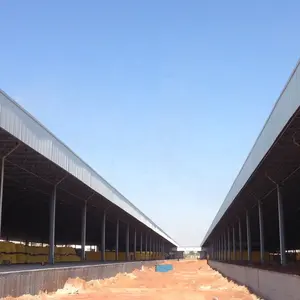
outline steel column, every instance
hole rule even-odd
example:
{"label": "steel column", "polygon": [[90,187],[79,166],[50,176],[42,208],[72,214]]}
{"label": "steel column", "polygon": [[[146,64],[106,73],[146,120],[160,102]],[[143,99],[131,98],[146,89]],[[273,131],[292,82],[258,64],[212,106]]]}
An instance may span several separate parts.
{"label": "steel column", "polygon": [[228,259],[230,262],[231,258],[231,249],[230,234],[230,228],[229,226],[227,230],[228,242]]}
{"label": "steel column", "polygon": [[239,260],[242,261],[243,261],[243,255],[242,240],[242,234],[241,221],[239,217],[238,221],[239,237]]}
{"label": "steel column", "polygon": [[148,257],[148,235],[146,232],[145,241],[145,249],[146,259],[145,257],[146,261]]}
{"label": "steel column", "polygon": [[227,258],[227,243],[226,236],[226,232],[224,232],[224,259],[226,262]]}
{"label": "steel column", "polygon": [[115,248],[115,260],[118,261],[119,255],[119,220],[117,220],[116,227],[116,238],[115,245],[116,243]]}
{"label": "steel column", "polygon": [[283,206],[282,187],[278,185],[277,186],[278,206],[278,210],[279,228],[280,248],[281,265],[286,265],[286,255],[285,250],[286,252],[285,243],[285,237],[284,218]]}
{"label": "steel column", "polygon": [[247,236],[247,248],[248,258],[248,262],[251,262],[252,258],[251,255],[252,257],[252,252],[251,235],[250,222],[249,213],[247,209],[246,214],[246,220]]}
{"label": "steel column", "polygon": [[149,241],[149,257],[151,260],[152,256],[152,252],[153,248],[152,243],[152,238],[150,234]]}
{"label": "steel column", "polygon": [[130,260],[130,256],[129,251],[130,253],[129,246],[130,248],[129,244],[130,240],[129,242],[129,224],[127,224],[126,231],[126,260],[128,261]]}
{"label": "steel column", "polygon": [[55,230],[56,210],[56,184],[53,188],[52,194],[50,202],[50,213],[49,240],[49,264],[54,264],[55,262]]}
{"label": "steel column", "polygon": [[140,242],[140,254],[142,254],[143,250],[143,235],[141,231]]}
{"label": "steel column", "polygon": [[2,216],[3,198],[4,182],[5,164],[5,159],[12,153],[20,146],[19,142],[17,145],[4,156],[2,157],[1,166],[1,171],[0,188],[0,239],[2,235]]}
{"label": "steel column", "polygon": [[137,257],[136,252],[137,240],[136,231],[136,227],[134,230],[134,259],[135,261]]}
{"label": "steel column", "polygon": [[263,265],[264,262],[265,251],[264,242],[264,231],[263,216],[262,203],[259,199],[258,204],[259,222],[260,241],[260,260]]}
{"label": "steel column", "polygon": [[84,204],[82,211],[82,219],[81,236],[81,260],[84,261],[85,261],[86,257],[86,251],[85,253],[86,243],[86,228],[87,210],[87,201],[85,201]]}
{"label": "steel column", "polygon": [[233,224],[232,233],[232,237],[233,243],[232,241],[233,245],[233,260],[236,261],[236,246],[235,231],[235,227]]}
{"label": "steel column", "polygon": [[106,245],[105,246],[106,240],[106,213],[104,210],[102,221],[102,231],[101,248],[101,257],[102,261],[105,261],[105,257]]}

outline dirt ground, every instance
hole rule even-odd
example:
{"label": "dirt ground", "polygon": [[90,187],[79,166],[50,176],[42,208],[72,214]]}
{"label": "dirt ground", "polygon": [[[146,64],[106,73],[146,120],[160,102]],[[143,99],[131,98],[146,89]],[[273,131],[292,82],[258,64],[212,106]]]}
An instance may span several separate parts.
{"label": "dirt ground", "polygon": [[[234,284],[209,267],[205,261],[181,261],[179,262],[172,262],[174,270],[167,273],[156,273],[154,268],[145,268],[141,270],[137,270],[129,274],[119,274],[115,277],[103,280],[95,280],[88,282],[78,279],[70,279],[65,285],[64,289],[60,290],[53,294],[49,295],[44,294],[37,296],[24,295],[17,300],[35,300],[39,299],[44,300],[96,300],[100,299],[123,300],[141,299],[146,300],[183,300],[187,299],[200,300],[254,300],[259,299],[248,291],[245,287]],[[10,300],[13,298],[5,298]]]}

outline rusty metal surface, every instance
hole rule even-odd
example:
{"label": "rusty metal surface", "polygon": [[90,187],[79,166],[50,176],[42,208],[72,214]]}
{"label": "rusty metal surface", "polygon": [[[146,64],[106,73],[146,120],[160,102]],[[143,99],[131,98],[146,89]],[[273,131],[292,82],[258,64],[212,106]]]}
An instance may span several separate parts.
{"label": "rusty metal surface", "polygon": [[105,264],[93,265],[82,265],[66,267],[50,268],[46,269],[20,270],[20,271],[0,273],[0,299],[7,296],[12,296],[16,297],[26,294],[36,295],[41,291],[53,292],[63,287],[66,281],[70,278],[74,278],[78,277],[85,280],[102,279],[112,277],[118,273],[122,273],[126,272],[129,273],[136,269],[141,269],[142,266],[154,266],[159,261],[145,261],[143,262],[129,262]]}

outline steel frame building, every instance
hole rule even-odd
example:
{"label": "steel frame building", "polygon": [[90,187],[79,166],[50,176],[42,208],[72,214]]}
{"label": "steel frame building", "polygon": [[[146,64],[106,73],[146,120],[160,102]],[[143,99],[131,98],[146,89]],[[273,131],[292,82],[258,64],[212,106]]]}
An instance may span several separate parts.
{"label": "steel frame building", "polygon": [[104,262],[106,248],[115,250],[117,260],[119,251],[126,251],[127,259],[130,251],[166,251],[174,246],[178,246],[174,240],[114,188],[32,116],[21,107],[0,89],[0,146],[1,168],[0,195],[0,235],[2,239],[34,241],[49,244],[49,262],[54,264],[54,248],[56,244],[81,244],[83,250],[81,256],[85,259],[85,245],[100,245],[103,254],[102,258]]}
{"label": "steel frame building", "polygon": [[[257,250],[260,254],[259,263],[263,265],[267,264],[265,253],[278,254],[278,264],[283,266],[296,262],[295,255],[300,248],[300,236],[299,232],[300,224],[300,68],[298,62],[255,143],[224,201],[207,232],[201,245],[207,249],[212,260],[222,262],[253,264],[251,253]],[[243,250],[248,254],[243,257]]]}

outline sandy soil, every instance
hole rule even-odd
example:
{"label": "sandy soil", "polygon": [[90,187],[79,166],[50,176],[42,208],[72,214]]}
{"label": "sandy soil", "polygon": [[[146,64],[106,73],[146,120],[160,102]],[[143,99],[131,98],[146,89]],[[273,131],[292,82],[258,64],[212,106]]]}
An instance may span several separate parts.
{"label": "sandy soil", "polygon": [[[37,296],[32,296],[26,295],[17,299],[19,300],[35,300],[39,299],[44,300],[89,300],[103,299],[120,300],[130,300],[134,299],[153,300],[183,300],[187,299],[204,300],[255,300],[259,298],[251,294],[246,288],[230,282],[208,266],[205,261],[182,261],[180,262],[173,262],[174,270],[167,273],[156,273],[153,268],[138,270],[130,274],[119,274],[115,277],[109,279],[86,282],[80,279],[70,279],[65,285],[64,289],[60,290],[53,294],[49,295],[44,294]],[[5,298],[8,300],[13,298]]]}

